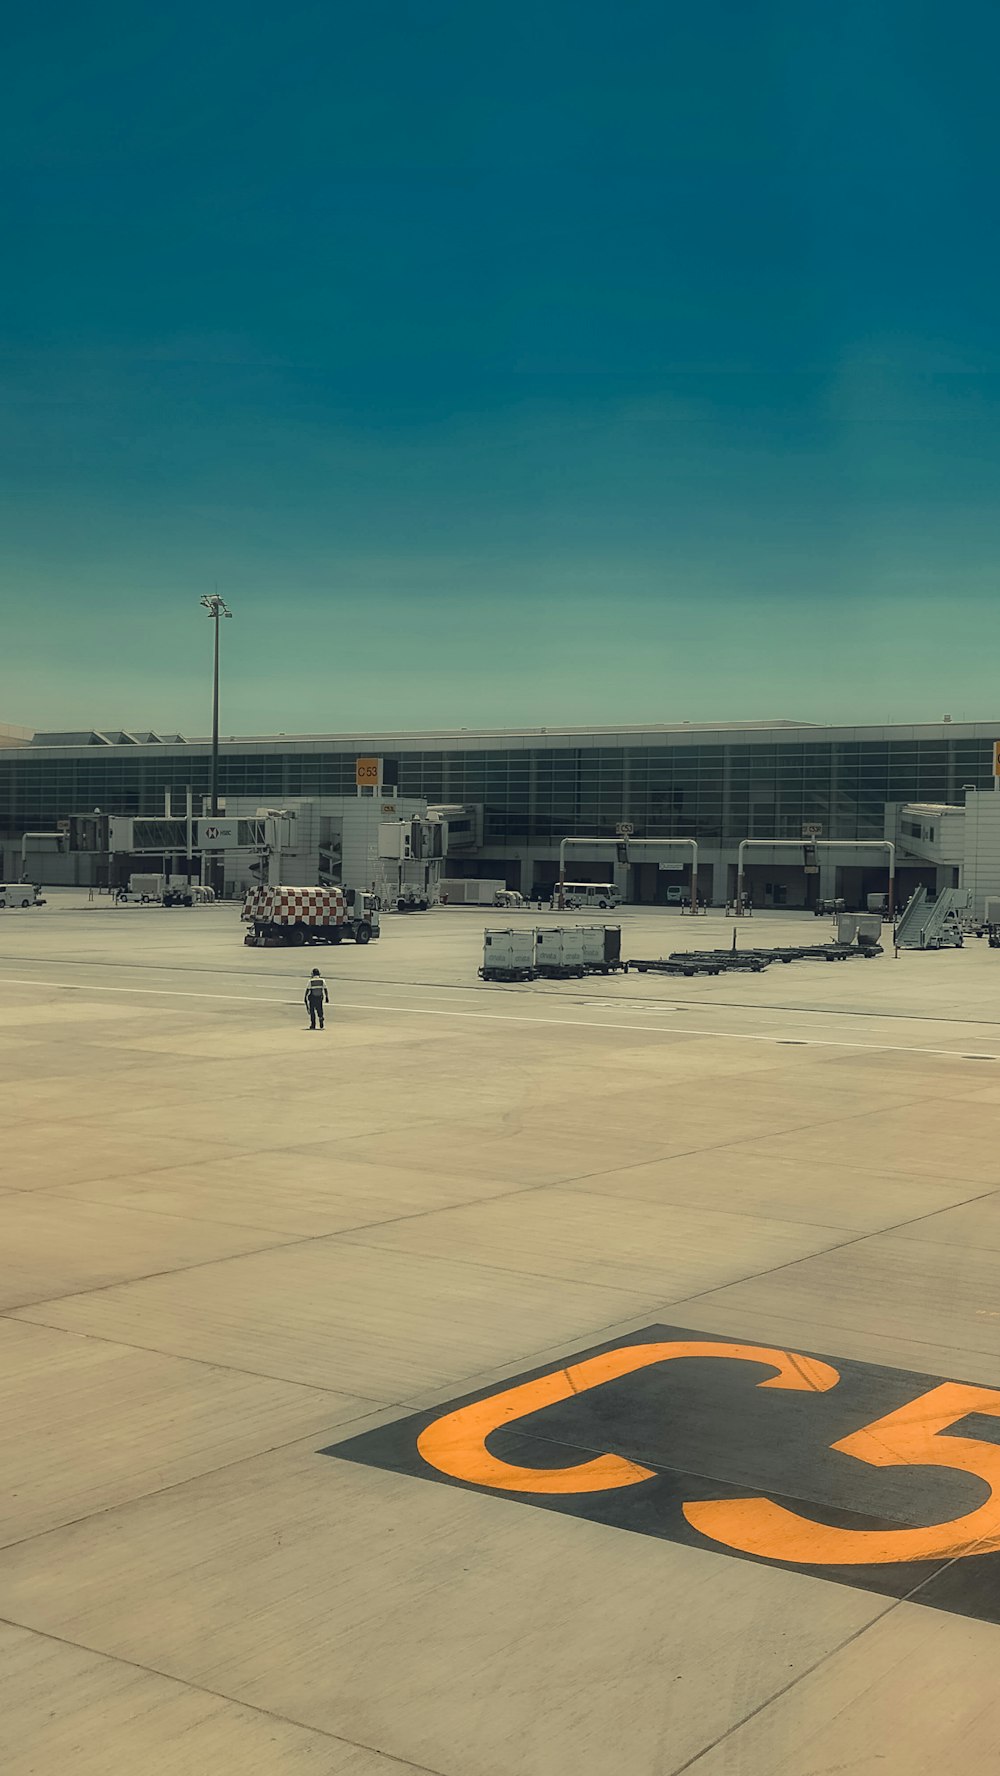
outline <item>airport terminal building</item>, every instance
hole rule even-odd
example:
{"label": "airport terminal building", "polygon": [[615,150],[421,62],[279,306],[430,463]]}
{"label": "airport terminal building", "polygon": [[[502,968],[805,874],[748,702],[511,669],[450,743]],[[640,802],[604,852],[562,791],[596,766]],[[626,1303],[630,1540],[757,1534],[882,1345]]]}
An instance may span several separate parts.
{"label": "airport terminal building", "polygon": [[[721,906],[734,892],[739,841],[772,838],[786,843],[772,853],[757,846],[745,876],[756,905],[806,905],[818,895],[841,893],[853,898],[884,885],[885,863],[876,852],[851,851],[856,842],[895,838],[900,894],[921,880],[930,888],[957,884],[955,863],[907,846],[905,806],[961,808],[969,791],[992,791],[996,725],[945,721],[910,726],[830,727],[785,720],[708,725],[685,723],[613,728],[476,730],[225,738],[220,745],[219,792],[226,809],[310,803],[322,810],[324,801],[359,794],[355,767],[360,756],[382,761],[377,795],[445,810],[449,825],[448,874],[494,877],[526,892],[550,886],[557,875],[559,843],[564,837],[612,839],[624,823],[636,839],[695,838],[699,849],[699,890],[706,901]],[[7,874],[24,833],[55,833],[94,813],[155,818],[182,806],[189,787],[201,813],[210,789],[210,743],[177,735],[117,730],[59,733],[7,728],[0,746],[0,840]],[[611,845],[572,851],[572,872],[578,879],[615,879],[632,902],[666,901],[671,886],[687,881],[687,864],[680,852],[617,854]],[[843,849],[808,850],[817,841],[842,841]]]}

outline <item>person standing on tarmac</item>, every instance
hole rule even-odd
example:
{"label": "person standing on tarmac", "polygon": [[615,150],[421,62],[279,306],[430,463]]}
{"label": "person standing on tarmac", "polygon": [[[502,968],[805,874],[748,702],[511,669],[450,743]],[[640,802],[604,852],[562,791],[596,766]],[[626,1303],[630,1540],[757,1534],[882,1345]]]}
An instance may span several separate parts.
{"label": "person standing on tarmac", "polygon": [[304,998],[310,1017],[310,1030],[324,1029],[324,1005],[329,1002],[329,995],[325,981],[318,968],[314,968],[306,987]]}

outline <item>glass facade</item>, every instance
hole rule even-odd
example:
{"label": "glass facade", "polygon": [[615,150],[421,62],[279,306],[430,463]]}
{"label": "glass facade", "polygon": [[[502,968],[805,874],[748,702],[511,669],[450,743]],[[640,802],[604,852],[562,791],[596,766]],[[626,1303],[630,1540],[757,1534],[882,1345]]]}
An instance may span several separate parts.
{"label": "glass facade", "polygon": [[[889,728],[877,738],[846,739],[820,728],[785,740],[779,730],[710,735],[702,741],[640,745],[606,739],[541,747],[495,744],[437,750],[394,743],[397,792],[436,803],[472,803],[484,806],[483,846],[552,845],[564,836],[611,835],[618,820],[630,820],[638,837],[676,836],[735,845],[742,837],[800,837],[803,823],[818,823],[825,838],[881,838],[885,802],[961,802],[963,785],[992,786],[992,740],[929,730],[926,737],[896,737]],[[153,746],[6,749],[0,752],[0,830],[9,837],[26,830],[52,830],[58,820],[98,808],[107,814],[163,816],[165,788],[171,788],[179,812],[187,784],[193,788],[196,810],[209,791],[208,747],[197,744],[182,749]],[[311,751],[276,739],[271,746],[224,746],[220,758],[220,795],[253,797],[271,805],[296,797],[353,794],[358,747]]]}

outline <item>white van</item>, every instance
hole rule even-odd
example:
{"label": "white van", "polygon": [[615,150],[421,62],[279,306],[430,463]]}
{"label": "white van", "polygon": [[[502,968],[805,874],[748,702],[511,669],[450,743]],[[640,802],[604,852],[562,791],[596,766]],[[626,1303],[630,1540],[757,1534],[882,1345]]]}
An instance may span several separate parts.
{"label": "white van", "polygon": [[19,883],[17,884],[0,884],[0,908],[25,908],[46,904],[35,885]]}
{"label": "white van", "polygon": [[[602,910],[618,907],[621,899],[617,888],[611,883],[566,882],[563,889],[565,910],[587,909]],[[558,909],[560,902],[559,887],[556,883],[551,902],[552,909]]]}

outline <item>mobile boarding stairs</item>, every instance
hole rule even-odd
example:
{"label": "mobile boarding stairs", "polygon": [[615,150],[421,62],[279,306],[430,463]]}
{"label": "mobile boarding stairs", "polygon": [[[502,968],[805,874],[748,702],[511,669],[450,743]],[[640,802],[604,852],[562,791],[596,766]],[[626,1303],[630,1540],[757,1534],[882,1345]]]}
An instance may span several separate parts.
{"label": "mobile boarding stairs", "polygon": [[933,950],[963,946],[961,919],[968,906],[969,896],[967,889],[945,888],[931,901],[924,886],[918,886],[903,911],[895,930],[894,943],[896,949],[912,949]]}

